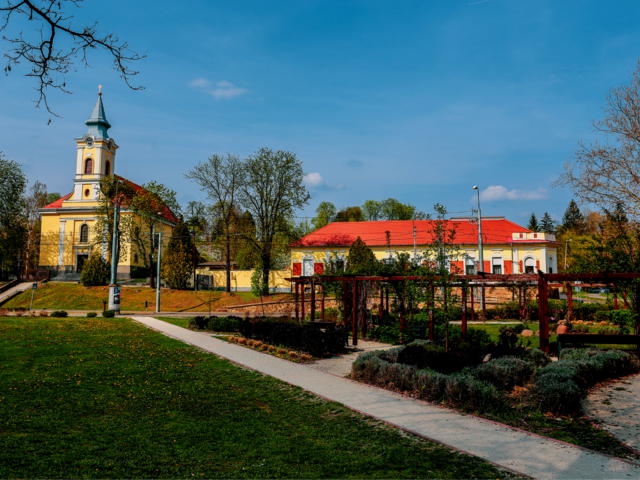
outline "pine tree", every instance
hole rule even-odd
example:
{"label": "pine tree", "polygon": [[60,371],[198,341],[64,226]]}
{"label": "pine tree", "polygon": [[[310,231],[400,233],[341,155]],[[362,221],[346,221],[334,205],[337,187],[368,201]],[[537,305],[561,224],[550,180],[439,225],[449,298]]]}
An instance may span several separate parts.
{"label": "pine tree", "polygon": [[103,258],[101,254],[96,251],[91,256],[85,263],[81,273],[81,283],[85,286],[98,286],[107,285],[110,273],[110,266]]}
{"label": "pine tree", "polygon": [[355,242],[351,245],[347,260],[346,269],[349,273],[372,274],[375,267],[376,258],[370,247],[358,236]]}
{"label": "pine tree", "polygon": [[583,215],[580,210],[576,202],[572,199],[569,204],[563,216],[562,223],[562,229],[566,231],[567,230],[575,230],[580,231],[584,229],[584,224],[585,220]]}
{"label": "pine tree", "polygon": [[543,217],[539,225],[540,232],[541,231],[547,233],[553,233],[555,230],[555,226],[554,222],[548,213],[549,212],[545,212]]}
{"label": "pine tree", "polygon": [[191,233],[184,222],[179,222],[174,229],[162,259],[162,276],[170,288],[179,289],[186,289],[188,284],[189,279],[193,273],[193,263],[192,240]]}
{"label": "pine tree", "polygon": [[527,228],[532,231],[534,232],[538,232],[539,228],[538,222],[535,213],[532,212]]}

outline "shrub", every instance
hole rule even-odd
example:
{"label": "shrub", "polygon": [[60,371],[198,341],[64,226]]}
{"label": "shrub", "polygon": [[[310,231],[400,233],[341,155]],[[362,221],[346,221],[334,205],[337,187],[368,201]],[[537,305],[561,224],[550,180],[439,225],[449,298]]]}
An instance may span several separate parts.
{"label": "shrub", "polygon": [[274,352],[276,349],[276,347],[272,345],[269,345],[268,347],[268,351],[270,352]]}
{"label": "shrub", "polygon": [[115,312],[111,310],[106,310],[102,313],[102,317],[107,318],[111,318],[115,317]]}
{"label": "shrub", "polygon": [[0,308],[0,317],[4,317],[8,316],[9,311],[8,310],[4,308]]}
{"label": "shrub", "polygon": [[397,363],[405,364],[414,366],[419,370],[427,368],[443,373],[448,374],[460,371],[464,368],[480,364],[481,362],[481,356],[474,350],[465,350],[445,352],[443,347],[426,341],[424,342],[412,342],[398,352]]}
{"label": "shrub", "polygon": [[14,315],[17,317],[22,317],[24,315],[25,311],[24,309],[19,308],[14,311]]}
{"label": "shrub", "polygon": [[110,272],[109,273],[110,268],[109,264],[104,260],[101,254],[96,250],[87,261],[84,266],[81,273],[81,283],[85,286],[98,286],[107,285]]}
{"label": "shrub", "polygon": [[248,339],[246,343],[247,345],[248,346],[253,347],[253,346],[255,343],[255,341],[251,339],[249,339],[249,341]]}
{"label": "shrub", "polygon": [[308,361],[312,359],[313,357],[310,355],[306,354],[302,354],[300,357],[300,359],[304,361]]}
{"label": "shrub", "polygon": [[204,330],[207,329],[209,322],[211,317],[197,316],[196,316],[188,322],[188,327],[192,329],[200,330]]}
{"label": "shrub", "polygon": [[282,348],[278,348],[277,351],[277,353],[282,355],[283,354],[287,353],[286,349]]}
{"label": "shrub", "polygon": [[[49,315],[48,311],[44,310],[43,310],[39,312],[39,316],[42,317],[48,317]],[[4,316],[2,315],[0,314],[0,316]]]}
{"label": "shrub", "polygon": [[88,312],[86,316],[89,318],[92,318],[97,317],[97,313],[95,312]]}
{"label": "shrub", "polygon": [[238,344],[241,345],[245,345],[247,343],[247,339],[245,338],[242,338],[238,339]]}
{"label": "shrub", "polygon": [[235,316],[225,317],[217,317],[213,316],[209,318],[207,329],[211,331],[220,332],[239,332],[239,323],[243,320],[240,318]]}
{"label": "shrub", "polygon": [[573,369],[560,367],[550,368],[561,362],[557,362],[544,368],[536,375],[536,379],[534,385],[530,391],[533,396],[539,403],[543,409],[558,412],[575,412],[579,410],[581,405],[582,392],[574,380],[575,375]]}
{"label": "shrub", "polygon": [[289,357],[293,358],[297,358],[298,356],[297,352],[293,351],[289,351],[288,353]]}
{"label": "shrub", "polygon": [[69,316],[67,315],[69,314],[65,311],[54,311],[51,313],[51,317],[62,318]]}
{"label": "shrub", "polygon": [[504,408],[504,402],[500,393],[494,385],[478,380],[471,376],[462,375],[456,376],[451,375],[446,379],[445,392],[447,399],[456,404],[478,410],[498,410]]}
{"label": "shrub", "polygon": [[523,360],[528,361],[539,367],[543,367],[547,365],[553,361],[550,356],[538,349],[525,349],[520,356]]}
{"label": "shrub", "polygon": [[521,386],[530,381],[535,369],[531,363],[515,357],[509,356],[505,356],[488,362],[466,371],[479,379],[490,383],[495,386],[505,390],[510,390],[517,385]]}

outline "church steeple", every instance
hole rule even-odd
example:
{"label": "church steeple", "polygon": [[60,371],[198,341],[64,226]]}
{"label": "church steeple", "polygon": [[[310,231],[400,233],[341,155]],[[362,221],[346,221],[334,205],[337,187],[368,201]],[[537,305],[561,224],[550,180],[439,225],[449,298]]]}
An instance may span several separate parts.
{"label": "church steeple", "polygon": [[93,135],[97,138],[101,138],[108,139],[109,137],[107,131],[111,126],[107,120],[106,117],[102,100],[101,92],[100,90],[99,95],[91,116],[85,123],[89,128],[87,134]]}

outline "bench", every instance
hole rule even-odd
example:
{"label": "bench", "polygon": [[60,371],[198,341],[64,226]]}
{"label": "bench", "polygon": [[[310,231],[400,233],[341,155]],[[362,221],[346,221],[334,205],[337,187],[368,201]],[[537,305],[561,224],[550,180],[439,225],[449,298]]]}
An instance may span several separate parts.
{"label": "bench", "polygon": [[557,334],[558,353],[560,353],[563,348],[567,348],[571,345],[582,345],[586,344],[593,345],[611,344],[618,345],[640,345],[640,335],[612,335],[590,334]]}

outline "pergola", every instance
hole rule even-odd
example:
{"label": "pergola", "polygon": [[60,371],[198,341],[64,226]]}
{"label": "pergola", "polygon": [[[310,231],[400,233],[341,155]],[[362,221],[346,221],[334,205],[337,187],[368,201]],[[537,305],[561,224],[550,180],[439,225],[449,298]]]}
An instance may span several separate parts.
{"label": "pergola", "polygon": [[[549,287],[567,287],[568,318],[573,319],[573,301],[572,290],[574,286],[583,287],[613,285],[615,292],[617,282],[640,278],[640,273],[583,273],[545,274],[540,271],[536,274],[522,274],[498,275],[481,272],[477,275],[460,275],[447,282],[449,287],[461,287],[462,319],[462,336],[466,339],[467,327],[467,287],[506,287],[526,283],[537,286],[538,290],[540,341],[540,349],[549,354],[549,318],[548,291]],[[437,281],[437,277],[433,278],[418,276],[372,276],[343,274],[345,275],[323,275],[288,278],[295,286],[295,311],[296,319],[305,318],[305,285],[310,285],[310,318],[315,320],[316,286],[321,286],[321,321],[324,321],[325,283],[342,282],[345,304],[347,287],[353,290],[352,327],[352,337],[353,345],[357,345],[358,335],[357,296],[359,283],[372,281],[384,283],[395,281],[407,282],[416,281]],[[434,339],[434,327],[433,310],[429,312],[429,338]],[[381,308],[385,301],[384,289],[380,288],[380,302]],[[386,309],[389,310],[389,297],[387,288],[386,297]],[[617,294],[614,300],[614,308],[618,309]],[[364,315],[362,315],[363,339],[365,322]],[[403,329],[403,319],[400,317],[400,328]],[[577,285],[574,281],[587,282]],[[473,294],[471,289],[471,301],[473,306]],[[640,309],[640,301],[636,307]],[[431,288],[437,288],[432,283]],[[522,307],[522,296],[520,300]]]}

